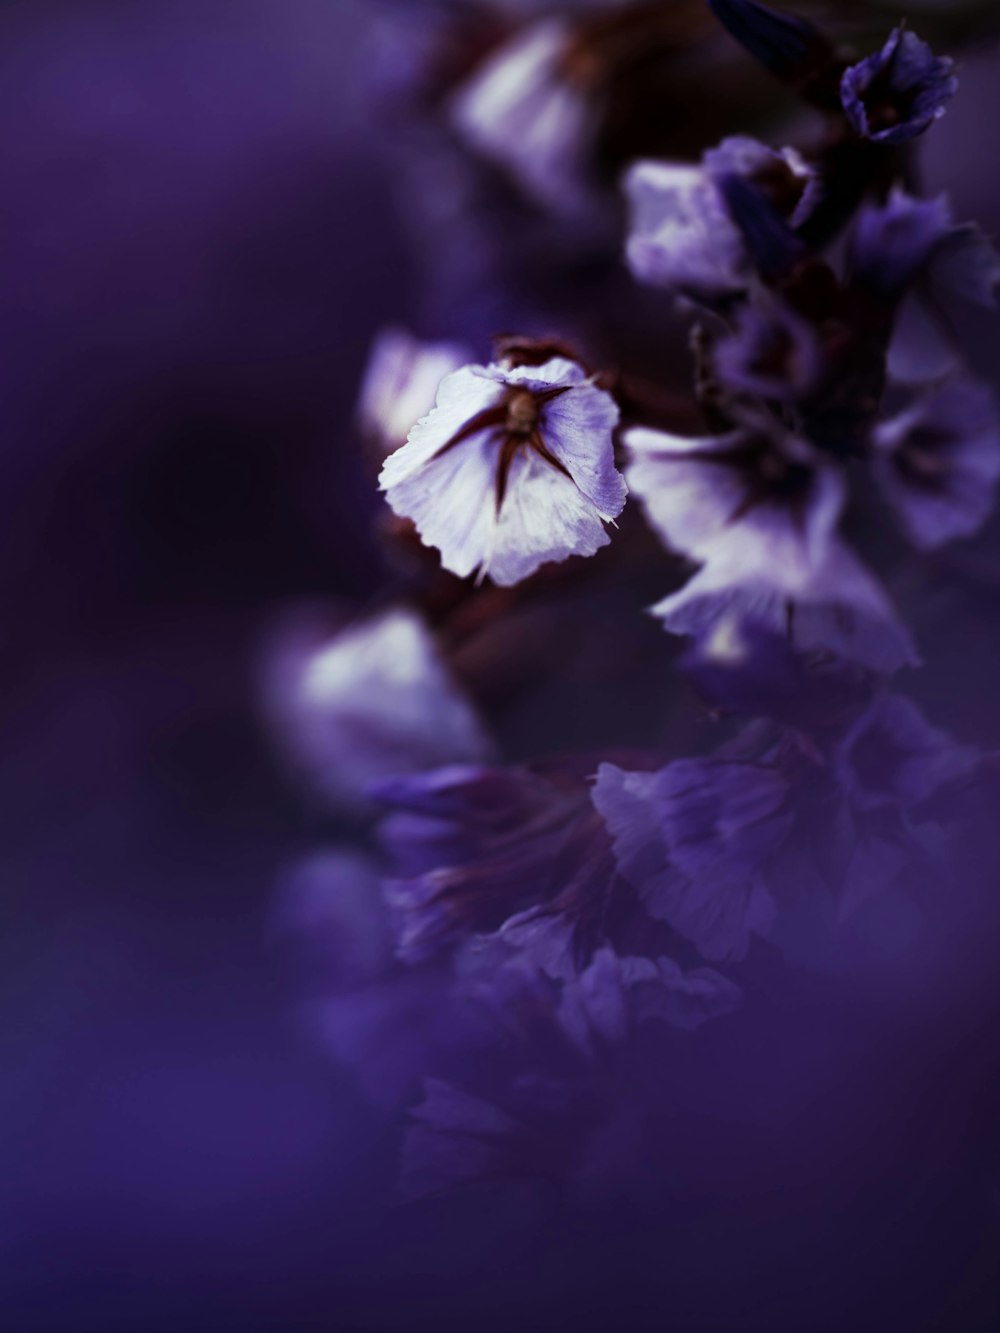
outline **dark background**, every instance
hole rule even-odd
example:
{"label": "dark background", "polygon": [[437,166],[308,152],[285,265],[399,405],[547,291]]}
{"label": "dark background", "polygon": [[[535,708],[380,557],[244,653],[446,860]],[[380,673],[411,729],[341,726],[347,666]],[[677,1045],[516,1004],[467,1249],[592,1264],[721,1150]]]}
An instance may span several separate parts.
{"label": "dark background", "polygon": [[[513,1241],[501,1255],[419,1244],[412,1225],[377,1222],[392,1145],[297,1019],[291,973],[272,926],[274,883],[282,864],[309,847],[313,831],[269,753],[254,707],[253,662],[275,615],[298,598],[370,595],[380,578],[368,521],[376,506],[351,433],[356,388],[374,330],[412,315],[414,276],[377,139],[353,92],[366,5],[334,0],[145,3],[6,4],[0,11],[3,471],[0,483],[0,707],[4,737],[0,770],[0,990],[0,1326],[15,1333],[476,1326],[972,1330],[996,1328],[1000,1285],[1000,1087],[992,940],[956,939],[948,1004],[877,1018],[798,1006],[770,1014],[764,1071],[733,1037],[712,1038],[699,1056],[734,1106],[732,1129],[699,1138],[695,1106],[674,1125],[687,1222],[653,1227],[627,1214],[527,1253]],[[921,693],[942,720],[974,740],[1000,741],[995,684],[997,597],[988,547],[970,591],[937,575],[952,637],[931,643]],[[929,143],[928,181],[951,188],[958,216],[1000,222],[990,127],[1000,107],[995,63],[971,63],[959,101]],[[978,344],[980,368],[996,371],[996,343]]]}

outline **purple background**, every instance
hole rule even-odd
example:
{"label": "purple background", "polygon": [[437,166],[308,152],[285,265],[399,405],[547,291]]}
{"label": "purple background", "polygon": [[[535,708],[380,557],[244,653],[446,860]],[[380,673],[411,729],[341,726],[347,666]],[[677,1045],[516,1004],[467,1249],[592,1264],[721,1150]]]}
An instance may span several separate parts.
{"label": "purple background", "polygon": [[[1000,1072],[995,933],[959,923],[925,986],[910,976],[906,1004],[832,1008],[819,998],[777,999],[738,1028],[708,1033],[679,1064],[677,1119],[663,1130],[677,1158],[676,1206],[653,1218],[622,1210],[532,1243],[481,1244],[447,1208],[418,1226],[402,1214],[380,1223],[395,1148],[296,1018],[294,974],[269,924],[277,870],[315,835],[267,750],[253,708],[253,657],[273,617],[290,599],[371,593],[380,575],[366,520],[377,503],[353,454],[353,399],[373,331],[412,312],[413,273],[371,130],[350,93],[365,6],[330,0],[147,2],[9,4],[0,12],[4,437],[0,514],[4,749],[0,781],[2,883],[0,1081],[0,1322],[18,1333],[420,1327],[624,1327],[919,1330],[994,1329],[1000,1306]],[[987,575],[958,603],[942,575],[954,639],[936,646],[918,690],[941,719],[972,739],[1000,741],[994,661],[999,593]],[[957,215],[1000,224],[1000,203],[985,129],[1000,109],[995,64],[968,68],[963,95],[930,144],[928,178],[953,189]],[[979,365],[995,370],[996,344],[983,343]]]}

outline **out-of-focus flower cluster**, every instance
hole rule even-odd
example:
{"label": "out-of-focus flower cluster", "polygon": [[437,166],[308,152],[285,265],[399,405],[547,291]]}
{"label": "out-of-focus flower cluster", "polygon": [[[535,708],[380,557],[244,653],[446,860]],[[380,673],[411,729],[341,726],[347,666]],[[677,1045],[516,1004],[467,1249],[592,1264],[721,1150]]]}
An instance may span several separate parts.
{"label": "out-of-focus flower cluster", "polygon": [[[974,533],[989,517],[1000,466],[1000,422],[990,391],[966,369],[954,320],[963,303],[992,305],[1000,261],[982,232],[915,188],[915,153],[956,92],[954,65],[903,25],[883,31],[875,51],[752,0],[484,5],[471,1],[387,11],[379,89],[416,119],[404,176],[428,280],[428,342],[393,329],[378,341],[362,391],[358,427],[388,506],[379,526],[396,583],[385,603],[327,635],[301,625],[285,637],[267,672],[269,717],[286,756],[335,818],[338,844],[291,874],[284,915],[323,943],[331,961],[313,1011],[332,1049],[379,1103],[412,1109],[403,1154],[403,1190],[411,1195],[479,1181],[579,1194],[640,1178],[649,1088],[634,1070],[752,999],[759,977],[791,966],[835,973],[909,945],[947,901],[951,842],[971,817],[994,762],[938,730],[892,683],[920,655],[888,588],[911,546],[927,552]],[[749,134],[774,109],[768,83],[814,117],[793,147]],[[686,643],[680,656],[637,615],[647,598],[655,621]],[[511,323],[484,356],[484,319]]]}

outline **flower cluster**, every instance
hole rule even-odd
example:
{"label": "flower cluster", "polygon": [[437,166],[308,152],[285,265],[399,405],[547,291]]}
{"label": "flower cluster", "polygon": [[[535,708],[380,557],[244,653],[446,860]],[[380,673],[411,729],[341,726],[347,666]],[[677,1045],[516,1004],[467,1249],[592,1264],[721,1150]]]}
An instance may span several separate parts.
{"label": "flower cluster", "polygon": [[[793,964],[836,976],[926,930],[947,897],[950,843],[970,818],[992,762],[930,724],[892,680],[920,657],[890,590],[911,557],[975,533],[989,517],[1000,468],[1000,421],[989,390],[963,363],[961,306],[992,303],[1000,261],[976,226],[954,223],[947,200],[914,194],[913,152],[957,91],[952,63],[900,25],[872,55],[850,54],[804,19],[752,2],[595,4],[441,8],[396,76],[474,179],[521,195],[498,206],[511,234],[488,242],[509,266],[535,245],[519,276],[533,294],[508,300],[531,333],[497,336],[492,358],[475,363],[480,306],[429,344],[395,331],[379,340],[363,389],[360,420],[393,521],[381,525],[389,559],[406,584],[393,606],[325,637],[291,634],[268,673],[270,714],[286,749],[327,803],[354,820],[365,851],[309,860],[310,920],[345,964],[315,1008],[321,1031],[379,1101],[413,1108],[402,1160],[407,1195],[480,1182],[529,1181],[574,1195],[640,1171],[647,1108],[630,1072],[637,1048],[664,1059],[697,1028],[753,1002],[755,977]],[[824,120],[814,141],[775,147],[742,132],[694,146],[677,129],[672,107],[706,72],[751,57]],[[553,244],[564,244],[563,264],[581,236],[600,278],[575,279],[557,265],[531,287]],[[690,725],[671,669],[709,705],[711,734]],[[628,209],[627,234],[608,243],[615,180]],[[666,635],[631,627],[646,600]],[[538,333],[560,315],[568,339]],[[905,542],[884,540],[887,515]],[[679,660],[668,635],[689,640]]]}

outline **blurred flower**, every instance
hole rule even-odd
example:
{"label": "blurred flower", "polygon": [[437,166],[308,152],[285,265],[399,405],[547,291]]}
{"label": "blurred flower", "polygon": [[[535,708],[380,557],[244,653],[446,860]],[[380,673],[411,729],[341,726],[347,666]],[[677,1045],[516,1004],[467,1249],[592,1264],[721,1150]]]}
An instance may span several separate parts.
{"label": "blurred flower", "polygon": [[519,1048],[518,1073],[496,1080],[489,1098],[437,1079],[425,1081],[425,1099],[410,1113],[416,1123],[405,1136],[400,1190],[409,1199],[474,1185],[503,1190],[523,1181],[573,1196],[600,1197],[603,1189],[634,1191],[642,1170],[633,1093],[615,1079],[616,1055],[649,1022],[690,1031],[739,1007],[740,988],[708,967],[685,972],[669,958],[620,957],[604,947],[580,975],[560,986],[527,971],[508,971],[497,980],[508,983],[502,1007],[505,1014],[520,1008],[530,1012],[537,1045]]}
{"label": "blurred flower", "polygon": [[403,445],[412,426],[433,409],[438,388],[444,377],[469,362],[467,350],[454,342],[424,343],[402,329],[391,328],[381,331],[373,345],[359,396],[358,419],[363,434],[372,442],[380,461]]}
{"label": "blurred flower", "polygon": [[586,969],[563,986],[558,1012],[560,1025],[575,1047],[588,1058],[597,1058],[603,1048],[623,1043],[639,1023],[653,1020],[691,1031],[707,1021],[734,1011],[740,1004],[742,994],[736,985],[712,969],[700,968],[686,972],[670,958],[620,957],[607,947],[598,951]]}
{"label": "blurred flower", "polygon": [[980,756],[929,725],[910,701],[889,695],[879,697],[821,746],[798,733],[752,723],[732,742],[709,759],[675,761],[656,773],[631,773],[609,764],[601,767],[593,798],[613,834],[616,859],[649,910],[691,941],[707,959],[742,958],[753,936],[768,938],[798,961],[828,956],[842,928],[876,895],[922,892],[942,875],[941,849],[949,832],[934,803],[974,781],[980,770]]}
{"label": "blurred flower", "polygon": [[476,952],[504,962],[517,955],[555,978],[571,975],[589,958],[618,918],[612,904],[617,874],[607,835],[589,800],[589,760],[504,769],[452,768],[382,784],[377,793],[390,812],[380,826],[380,838],[390,857],[393,873],[385,888],[394,913],[399,957],[412,962],[454,947],[477,933]]}
{"label": "blurred flower", "polygon": [[723,435],[691,439],[636,426],[625,433],[627,483],[666,547],[701,561],[722,558],[755,570],[793,566],[801,577],[822,563],[831,547],[844,499],[844,486],[838,472],[807,444],[763,421],[739,427]]}
{"label": "blurred flower", "polygon": [[834,761],[839,779],[855,808],[867,811],[896,810],[904,814],[917,811],[942,789],[972,776],[980,764],[980,755],[970,748],[958,745],[948,734],[931,726],[912,702],[902,696],[888,695],[879,696],[848,730],[837,748]]}
{"label": "blurred flower", "polygon": [[825,732],[856,714],[871,695],[871,678],[865,670],[833,659],[823,652],[800,652],[788,639],[759,624],[734,617],[723,617],[703,636],[695,640],[681,660],[680,667],[702,697],[716,709],[728,713],[769,718],[814,733]]}
{"label": "blurred flower", "polygon": [[1000,422],[993,396],[986,386],[969,380],[953,380],[932,388],[901,413],[880,423],[874,433],[873,473],[910,539],[921,548],[933,548],[976,531],[992,512],[1000,466]]}
{"label": "blurred flower", "polygon": [[894,144],[914,139],[943,115],[958,86],[952,59],[934,56],[928,45],[900,24],[891,34],[881,51],[848,68],[842,76],[841,99],[849,121],[858,134],[876,142]]}
{"label": "blurred flower", "polygon": [[794,402],[806,398],[820,380],[824,364],[820,342],[813,328],[785,304],[777,300],[760,300],[741,307],[735,315],[731,331],[712,346],[712,370],[722,385],[738,394],[747,394],[770,400]]}
{"label": "blurred flower", "polygon": [[375,780],[450,762],[483,760],[493,748],[471,704],[464,698],[439,657],[432,636],[415,613],[397,608],[348,626],[327,638],[313,625],[300,625],[280,638],[266,670],[265,701],[278,743],[298,770],[333,808],[350,814],[370,810],[367,789]]}
{"label": "blurred flower", "polygon": [[572,86],[561,69],[571,37],[567,25],[557,20],[547,20],[526,26],[495,50],[459,90],[451,103],[451,118],[459,134],[480,154],[504,167],[540,202],[560,213],[579,212],[586,200],[584,158],[593,130],[593,108],[582,89]]}
{"label": "blurred flower", "polygon": [[592,798],[612,833],[616,858],[623,874],[633,884],[649,911],[691,941],[706,958],[714,960],[744,956],[751,932],[767,934],[775,909],[760,879],[761,864],[787,834],[790,820],[786,807],[789,788],[779,772],[754,765],[710,760],[679,760],[654,773],[628,773],[610,764],[601,765]]}
{"label": "blurred flower", "polygon": [[408,443],[386,461],[379,483],[395,513],[413,520],[423,541],[440,549],[444,567],[462,578],[477,569],[502,586],[520,582],[544,563],[573,555],[590,555],[609,542],[603,526],[621,512],[627,494],[624,481],[615,469],[611,434],[619,415],[611,396],[594,386],[578,365],[561,357],[537,367],[469,366],[448,376],[440,386],[435,409],[411,430]]}
{"label": "blurred flower", "polygon": [[908,631],[901,625],[881,586],[841,542],[833,542],[826,557],[808,568],[774,560],[768,552],[758,553],[753,545],[720,541],[710,560],[678,591],[651,608],[669,632],[702,637],[722,620],[733,618],[785,638],[800,651],[825,653],[877,673],[888,674],[920,661]]}
{"label": "blurred flower", "polygon": [[931,199],[917,199],[897,185],[884,202],[867,202],[858,211],[849,241],[849,262],[853,278],[871,290],[893,298],[898,298],[915,279],[941,245],[955,231],[949,201],[944,195]]}
{"label": "blurred flower", "polygon": [[[751,244],[766,222],[791,246],[795,245],[792,228],[807,216],[815,201],[812,171],[792,148],[777,152],[746,136],[730,137],[705,154],[700,166],[654,161],[639,161],[627,173],[624,183],[631,213],[626,255],[635,278],[711,304],[738,295],[747,288],[756,256]],[[774,263],[774,237],[769,234],[767,263]],[[733,182],[746,188],[741,191],[733,188]]]}

